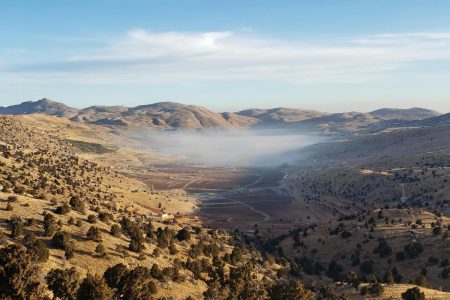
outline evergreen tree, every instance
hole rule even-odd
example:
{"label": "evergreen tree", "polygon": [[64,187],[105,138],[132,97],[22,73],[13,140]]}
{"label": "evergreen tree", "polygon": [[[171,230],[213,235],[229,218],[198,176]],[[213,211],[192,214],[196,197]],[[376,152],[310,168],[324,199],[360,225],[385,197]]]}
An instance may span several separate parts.
{"label": "evergreen tree", "polygon": [[124,277],[128,276],[129,272],[128,268],[123,264],[121,264],[121,263],[107,269],[103,275],[109,287],[116,289],[122,289],[122,281]]}
{"label": "evergreen tree", "polygon": [[315,298],[315,294],[309,290],[305,289],[302,283],[298,281],[292,281],[288,283],[281,282],[274,285],[270,290],[270,299],[273,300],[312,300]]}
{"label": "evergreen tree", "polygon": [[55,219],[55,218],[52,214],[48,213],[44,215],[44,232],[46,236],[52,236],[55,232],[57,229],[57,225]]}
{"label": "evergreen tree", "polygon": [[407,300],[425,300],[426,298],[424,292],[421,292],[419,288],[418,287],[414,287],[409,289],[407,289],[404,293],[400,294],[402,295],[402,299]]}
{"label": "evergreen tree", "polygon": [[387,284],[393,284],[395,282],[393,273],[392,273],[391,269],[389,269],[385,272],[384,277],[384,282]]}
{"label": "evergreen tree", "polygon": [[115,237],[120,237],[121,233],[121,229],[120,229],[119,225],[115,224],[114,223],[111,227],[110,233]]}
{"label": "evergreen tree", "polygon": [[101,232],[99,228],[95,226],[91,226],[88,231],[86,237],[87,235],[87,239],[97,242],[101,242],[102,240]]}
{"label": "evergreen tree", "polygon": [[39,268],[34,262],[32,257],[27,253],[26,249],[17,245],[9,245],[0,249],[0,299],[35,299],[41,297],[41,287],[38,280]]}
{"label": "evergreen tree", "polygon": [[53,269],[47,274],[46,279],[47,284],[49,289],[53,292],[54,296],[67,300],[75,300],[80,283],[79,275],[74,267],[67,269],[63,270],[59,269]]}
{"label": "evergreen tree", "polygon": [[108,300],[112,299],[113,293],[111,289],[108,286],[104,278],[100,276],[96,275],[91,275],[89,272],[86,277],[81,284],[77,294],[77,299],[80,300],[94,299],[97,300]]}
{"label": "evergreen tree", "polygon": [[157,293],[157,288],[155,283],[153,282],[152,277],[148,268],[144,267],[138,267],[123,275],[116,293],[118,296],[122,295],[122,299],[126,300],[145,299],[151,299],[153,294]]}
{"label": "evergreen tree", "polygon": [[18,238],[22,233],[24,225],[22,219],[19,217],[12,217],[9,221],[11,228],[11,238]]}

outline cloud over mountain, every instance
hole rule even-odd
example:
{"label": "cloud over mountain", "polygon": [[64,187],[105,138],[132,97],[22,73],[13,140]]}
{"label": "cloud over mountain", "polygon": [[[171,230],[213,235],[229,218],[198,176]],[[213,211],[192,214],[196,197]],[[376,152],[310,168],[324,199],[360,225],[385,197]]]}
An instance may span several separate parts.
{"label": "cloud over mountain", "polygon": [[77,50],[75,54],[62,56],[60,60],[44,61],[31,61],[24,64],[13,64],[3,63],[1,70],[7,81],[19,76],[22,81],[36,81],[62,83],[72,82],[96,84],[101,83],[141,83],[193,82],[204,80],[275,80],[301,84],[322,83],[352,83],[365,82],[376,79],[383,74],[407,68],[419,63],[446,60],[450,60],[450,33],[444,32],[402,33],[394,33],[324,40],[312,40],[300,37],[275,38],[242,31],[192,32],[156,32],[138,29],[114,39],[97,42]]}

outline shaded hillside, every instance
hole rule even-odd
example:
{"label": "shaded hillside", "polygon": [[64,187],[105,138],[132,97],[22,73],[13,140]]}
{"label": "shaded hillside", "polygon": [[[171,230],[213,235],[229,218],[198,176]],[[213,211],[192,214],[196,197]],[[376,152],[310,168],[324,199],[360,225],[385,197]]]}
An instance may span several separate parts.
{"label": "shaded hillside", "polygon": [[443,126],[450,125],[450,113],[438,115],[422,119],[414,120],[403,120],[399,119],[389,120],[384,120],[378,123],[371,124],[365,128],[365,131],[370,132],[375,132],[385,130],[390,128],[411,127],[422,127],[439,126]]}
{"label": "shaded hillside", "polygon": [[370,115],[380,117],[384,119],[410,120],[419,120],[433,117],[441,115],[436,111],[421,108],[413,107],[415,108],[406,109],[384,108],[370,112]]}
{"label": "shaded hillside", "polygon": [[21,104],[5,107],[0,107],[0,114],[15,115],[33,114],[38,113],[57,116],[60,117],[65,117],[69,118],[72,117],[78,113],[78,109],[70,107],[64,104],[56,102],[46,98],[33,102],[31,101],[21,103]]}
{"label": "shaded hillside", "polygon": [[350,112],[348,113],[338,113],[310,119],[302,121],[295,123],[295,126],[301,129],[322,131],[327,133],[332,132],[354,132],[358,131],[369,124],[379,122],[379,118],[373,116],[367,113]]}
{"label": "shaded hillside", "polygon": [[401,109],[394,109],[384,108],[368,113],[352,112],[331,114],[298,122],[296,124],[299,128],[310,129],[318,129],[327,132],[355,132],[373,130],[376,128],[388,128],[395,127],[399,124],[406,124],[409,122],[419,122],[424,119],[437,116],[440,114],[431,110],[421,108]]}
{"label": "shaded hillside", "polygon": [[409,166],[415,163],[414,157],[421,155],[437,159],[450,148],[450,126],[437,126],[435,127],[424,127],[400,128],[369,134],[353,137],[343,140],[333,141],[324,148],[324,144],[315,145],[308,147],[303,151],[306,158],[305,162],[312,161],[323,164],[340,163],[360,165],[367,163],[380,164],[384,166],[389,166],[389,162],[394,160],[402,162],[402,165]]}
{"label": "shaded hillside", "polygon": [[250,109],[237,112],[236,114],[243,116],[250,117],[259,120],[258,124],[263,126],[280,125],[284,125],[288,123],[296,122],[310,119],[328,115],[329,114],[312,110],[307,110],[287,108],[278,107],[280,108],[266,109]]}
{"label": "shaded hillside", "polygon": [[[292,231],[288,237],[283,237],[279,244],[286,256],[290,258],[307,279],[311,280],[321,274],[331,277],[337,281],[349,281],[348,277],[353,275],[353,279],[365,281],[371,278],[376,278],[380,282],[384,282],[389,284],[414,282],[425,287],[441,288],[445,290],[449,288],[448,275],[448,247],[449,241],[446,235],[442,236],[441,232],[446,231],[449,220],[419,209],[407,209],[386,208],[377,210],[349,215],[334,222],[313,227],[306,227]],[[388,299],[382,297],[375,299]]]}
{"label": "shaded hillside", "polygon": [[450,125],[450,112],[446,114],[440,115],[438,116],[425,119],[424,120],[414,121],[404,124],[406,126],[441,126]]}

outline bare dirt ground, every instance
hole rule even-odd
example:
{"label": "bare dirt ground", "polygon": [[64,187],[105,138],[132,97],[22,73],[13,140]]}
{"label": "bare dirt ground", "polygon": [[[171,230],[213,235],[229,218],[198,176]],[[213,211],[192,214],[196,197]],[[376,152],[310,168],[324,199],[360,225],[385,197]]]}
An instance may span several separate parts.
{"label": "bare dirt ground", "polygon": [[280,232],[285,232],[303,223],[308,223],[319,220],[327,208],[316,206],[292,205],[293,199],[284,187],[284,183],[287,178],[286,170],[282,168],[232,168],[181,166],[172,165],[148,170],[137,171],[135,177],[144,182],[154,190],[184,189],[190,196],[200,200],[193,215],[200,217],[204,224],[216,228],[231,230],[237,229],[253,233],[256,227],[264,234],[274,235]]}

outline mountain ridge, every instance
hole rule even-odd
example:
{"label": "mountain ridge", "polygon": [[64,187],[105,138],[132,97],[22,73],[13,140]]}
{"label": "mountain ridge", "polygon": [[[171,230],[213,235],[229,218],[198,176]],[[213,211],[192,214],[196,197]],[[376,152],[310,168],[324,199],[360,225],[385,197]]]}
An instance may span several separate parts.
{"label": "mountain ridge", "polygon": [[62,103],[51,100],[47,98],[43,98],[36,101],[26,101],[16,105],[8,106],[4,107],[0,107],[0,114],[13,115],[20,115],[27,114],[40,113],[62,117],[70,117],[73,115],[77,114],[79,110]]}
{"label": "mountain ridge", "polygon": [[433,110],[415,107],[407,109],[389,108],[383,108],[366,113],[360,112],[329,113],[306,109],[278,107],[268,109],[252,108],[235,112],[215,112],[204,107],[195,105],[189,105],[173,102],[159,102],[132,107],[96,105],[80,109],[74,108],[46,98],[36,101],[29,101],[14,105],[0,108],[0,114],[15,115],[22,115],[38,113],[67,118],[73,121],[108,126],[131,127],[145,127],[161,129],[197,129],[218,128],[229,129],[269,127],[282,127],[333,132],[354,132],[375,124],[406,124],[420,121],[440,116],[438,112]]}

